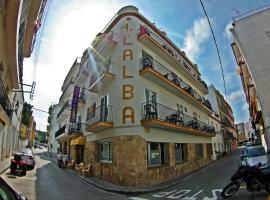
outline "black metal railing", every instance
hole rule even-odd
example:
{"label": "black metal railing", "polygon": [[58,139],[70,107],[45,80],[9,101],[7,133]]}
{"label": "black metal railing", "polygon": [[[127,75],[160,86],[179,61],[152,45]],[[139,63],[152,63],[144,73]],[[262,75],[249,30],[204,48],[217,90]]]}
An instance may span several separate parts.
{"label": "black metal railing", "polygon": [[[206,83],[198,76],[196,71],[195,68],[197,69],[197,65],[192,65],[188,62],[186,60],[186,58],[185,58],[173,48],[169,45],[157,34],[150,30],[146,27],[145,26],[141,26],[139,30],[138,37],[138,38],[143,35],[146,34],[160,44],[171,56],[175,58],[175,60],[179,62],[179,64],[180,64],[189,71],[189,72],[195,79],[201,83],[201,85],[207,89],[208,89],[208,87]],[[185,54],[183,51],[182,53],[185,55]]]}
{"label": "black metal railing", "polygon": [[183,89],[191,95],[198,101],[211,110],[212,110],[212,108],[211,103],[207,100],[206,100],[201,96],[198,94],[196,90],[195,90],[189,85],[181,79],[178,75],[171,71],[161,64],[151,56],[145,56],[140,59],[140,70],[146,68],[151,68],[155,70],[157,72],[162,75],[173,83],[178,87],[181,89]]}
{"label": "black metal railing", "polygon": [[87,118],[86,120],[88,125],[89,125],[100,122],[113,122],[113,119],[112,106],[108,105],[100,105],[94,110],[87,114]]}
{"label": "black metal railing", "polygon": [[12,106],[8,97],[6,89],[3,81],[1,75],[0,76],[0,103],[2,107],[8,116],[11,117],[12,115]]}
{"label": "black metal railing", "polygon": [[69,134],[77,133],[81,133],[82,131],[82,125],[84,124],[80,123],[73,123],[75,124],[70,124],[69,129]]}
{"label": "black metal railing", "polygon": [[58,119],[60,115],[65,111],[63,110],[70,108],[71,106],[69,101],[67,101],[63,106],[60,111],[59,111],[57,115],[57,119]]}
{"label": "black metal railing", "polygon": [[61,134],[65,133],[65,130],[66,126],[64,126],[66,125],[62,126],[59,130],[55,132],[55,138],[61,135]]}
{"label": "black metal railing", "polygon": [[203,131],[213,134],[216,132],[214,127],[204,122],[199,120],[194,117],[189,116],[183,113],[182,111],[173,109],[159,103],[155,102],[146,102],[142,104],[142,112],[143,114],[142,119],[147,120],[151,119],[155,119],[170,123],[181,126]]}

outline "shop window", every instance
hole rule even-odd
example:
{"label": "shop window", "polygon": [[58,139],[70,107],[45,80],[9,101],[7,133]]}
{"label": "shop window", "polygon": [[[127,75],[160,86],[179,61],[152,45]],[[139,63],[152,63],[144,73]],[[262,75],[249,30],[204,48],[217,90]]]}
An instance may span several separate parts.
{"label": "shop window", "polygon": [[181,163],[188,160],[188,153],[187,144],[175,144],[175,157],[176,163]]}
{"label": "shop window", "polygon": [[98,143],[99,157],[99,161],[105,163],[112,163],[112,142],[110,141],[103,141],[105,142],[100,142]]}
{"label": "shop window", "polygon": [[196,159],[199,159],[203,157],[203,145],[201,144],[195,144],[196,152]]}
{"label": "shop window", "polygon": [[167,164],[168,162],[168,144],[164,143],[148,143],[148,165],[151,166],[157,166],[163,164]]}

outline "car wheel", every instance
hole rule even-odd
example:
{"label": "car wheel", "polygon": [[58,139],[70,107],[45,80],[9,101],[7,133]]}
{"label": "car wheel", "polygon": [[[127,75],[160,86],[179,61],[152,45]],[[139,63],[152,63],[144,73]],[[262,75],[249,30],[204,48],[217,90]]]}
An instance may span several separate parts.
{"label": "car wheel", "polygon": [[27,172],[26,167],[27,166],[23,166],[22,168],[21,175],[25,176],[26,174],[26,170]]}

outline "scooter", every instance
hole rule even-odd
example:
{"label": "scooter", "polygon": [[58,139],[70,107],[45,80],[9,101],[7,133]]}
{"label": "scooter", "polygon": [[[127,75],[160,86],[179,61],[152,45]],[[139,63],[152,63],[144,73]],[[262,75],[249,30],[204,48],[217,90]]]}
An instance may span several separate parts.
{"label": "scooter", "polygon": [[268,194],[270,194],[270,166],[266,168],[261,169],[261,163],[258,164],[258,166],[252,166],[252,167],[248,165],[246,160],[243,160],[241,164],[238,168],[236,173],[232,176],[231,181],[228,185],[224,187],[220,195],[224,198],[228,198],[236,194],[240,188],[240,184],[244,182],[246,185],[247,191],[252,192],[257,192],[263,190],[267,191]]}
{"label": "scooter", "polygon": [[11,173],[16,173],[16,172],[21,174],[22,175],[26,175],[27,168],[27,164],[25,160],[23,160],[20,154],[15,154],[14,157],[14,159],[11,159],[11,162],[10,167]]}

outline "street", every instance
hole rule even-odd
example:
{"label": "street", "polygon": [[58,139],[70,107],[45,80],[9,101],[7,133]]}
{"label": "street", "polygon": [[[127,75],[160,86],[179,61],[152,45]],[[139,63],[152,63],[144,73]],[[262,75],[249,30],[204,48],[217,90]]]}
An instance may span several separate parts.
{"label": "street", "polygon": [[[5,172],[2,176],[12,187],[29,198],[29,200],[52,200],[57,199],[61,200],[84,199],[112,199],[119,200],[123,199],[144,200],[172,199],[199,200],[210,200],[221,199],[220,194],[222,189],[229,181],[231,176],[235,171],[240,160],[241,149],[238,149],[228,157],[209,166],[182,179],[180,183],[170,188],[167,188],[161,191],[146,194],[137,196],[130,196],[117,194],[104,191],[86,183],[81,179],[72,175],[65,170],[58,168],[55,162],[50,161],[41,150],[33,150],[36,154],[36,165],[35,169],[28,171],[26,177],[20,177],[15,175],[11,175],[9,169]],[[241,188],[237,195],[231,198],[232,200],[243,199],[245,200],[252,199],[252,193],[247,192],[245,188]],[[264,192],[254,194],[254,200],[263,200],[267,199],[267,194]]]}
{"label": "street", "polygon": [[[82,200],[97,199],[105,200],[110,199],[120,200],[123,199],[127,199],[126,197],[113,193],[106,192],[90,185],[87,185],[78,178],[70,175],[64,170],[59,168],[55,163],[50,161],[44,156],[42,152],[38,152],[35,157],[36,161],[36,166],[34,170],[28,171],[26,177],[20,177],[15,175],[11,175],[9,168],[2,176],[8,183],[13,188],[26,196],[30,200],[71,200],[78,199]],[[34,150],[35,153],[39,150]]]}
{"label": "street", "polygon": [[[241,149],[237,149],[236,151],[232,153],[229,157],[221,161],[219,161],[191,175],[184,178],[183,179],[181,184],[178,184],[170,188],[165,189],[161,191],[139,196],[142,200],[145,199],[152,200],[165,199],[169,199],[202,200],[210,200],[221,199],[220,193],[221,193],[223,187],[229,183],[231,177],[236,170],[240,160]],[[241,199],[245,200],[252,199],[252,193],[247,192],[245,188],[241,188],[239,192],[233,197],[229,200],[237,200]],[[267,195],[266,192],[254,193],[254,200],[259,200],[267,199]],[[141,199],[135,198],[132,199],[137,200]]]}

